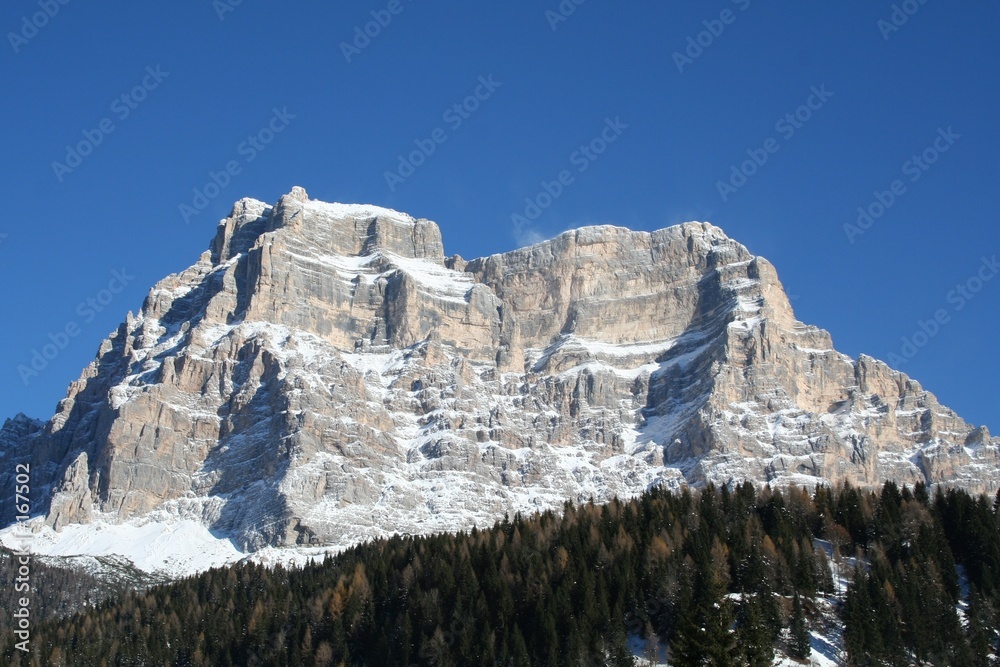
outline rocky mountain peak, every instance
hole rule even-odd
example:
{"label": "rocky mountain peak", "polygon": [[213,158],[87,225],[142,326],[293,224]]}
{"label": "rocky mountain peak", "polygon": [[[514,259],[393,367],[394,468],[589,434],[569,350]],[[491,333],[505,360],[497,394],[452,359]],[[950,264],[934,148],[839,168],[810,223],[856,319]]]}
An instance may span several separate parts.
{"label": "rocky mountain peak", "polygon": [[[135,527],[186,522],[249,549],[292,544],[342,545],[393,532],[427,532],[487,524],[506,513],[558,507],[565,501],[632,496],[652,486],[751,481],[781,485],[913,483],[919,481],[995,493],[1000,477],[1000,441],[965,422],[910,378],[867,356],[854,360],[835,351],[828,332],[797,321],[774,267],[709,223],[691,222],[648,233],[608,225],[576,229],[536,245],[469,261],[444,258],[440,229],[435,223],[377,206],[319,203],[297,187],[272,206],[252,199],[239,200],[198,262],[153,286],[141,310],[110,335],[46,425],[9,419],[0,436],[0,482],[6,490],[12,461],[31,461],[53,550],[67,533],[85,541],[91,521]],[[0,510],[0,521],[10,523],[9,501]]]}
{"label": "rocky mountain peak", "polygon": [[368,256],[381,251],[407,258],[427,259],[443,265],[444,259],[440,230],[435,223],[382,207],[363,205],[333,204],[310,200],[304,188],[296,186],[290,193],[282,196],[274,207],[253,199],[242,199],[235,204],[230,216],[220,222],[216,236],[212,244],[210,259],[216,265],[223,263],[242,253],[250,252],[265,234],[279,233],[284,236],[295,236],[308,243],[312,251],[347,257]]}
{"label": "rocky mountain peak", "polygon": [[0,451],[10,446],[15,445],[18,441],[38,433],[46,424],[39,420],[30,418],[22,413],[18,413],[15,417],[6,419],[0,429]]}

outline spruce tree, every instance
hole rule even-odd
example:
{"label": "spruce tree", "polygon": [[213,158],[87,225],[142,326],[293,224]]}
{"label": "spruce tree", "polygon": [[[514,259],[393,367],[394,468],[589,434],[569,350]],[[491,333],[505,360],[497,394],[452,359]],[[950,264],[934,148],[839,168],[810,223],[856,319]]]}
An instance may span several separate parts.
{"label": "spruce tree", "polygon": [[749,667],[770,667],[773,662],[774,654],[774,635],[762,609],[762,602],[757,594],[744,594],[737,613],[737,644],[742,657],[743,664]]}
{"label": "spruce tree", "polygon": [[996,629],[990,624],[990,616],[988,603],[974,586],[970,592],[969,603],[966,614],[967,618],[966,636],[970,654],[970,667],[992,667],[989,656],[996,651]]}
{"label": "spruce tree", "polygon": [[867,575],[859,569],[855,569],[854,575],[846,593],[842,617],[844,624],[844,642],[850,664],[864,667],[877,664],[883,652],[879,624],[874,616]]}
{"label": "spruce tree", "polygon": [[730,631],[734,621],[731,602],[727,597],[727,559],[720,543],[715,539],[709,552],[700,554],[702,560],[697,565],[693,595],[688,609],[682,612],[681,620],[671,646],[674,663],[680,666],[728,667],[736,662],[738,652],[734,634]]}
{"label": "spruce tree", "polygon": [[788,648],[790,657],[802,660],[809,658],[811,651],[810,635],[806,623],[805,615],[799,595],[795,593],[793,600],[792,613],[790,621],[790,639]]}

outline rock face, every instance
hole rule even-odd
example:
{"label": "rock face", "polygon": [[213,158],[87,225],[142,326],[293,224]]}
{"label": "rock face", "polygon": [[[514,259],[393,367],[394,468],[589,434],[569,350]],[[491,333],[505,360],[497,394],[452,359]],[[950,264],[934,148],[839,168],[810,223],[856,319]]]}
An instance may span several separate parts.
{"label": "rock face", "polygon": [[[268,545],[348,543],[386,533],[449,530],[490,523],[505,513],[556,507],[564,502],[634,495],[652,486],[747,480],[777,484],[924,482],[995,493],[1000,479],[1000,440],[966,423],[914,381],[871,358],[850,359],[834,350],[828,333],[796,321],[773,266],[707,223],[689,223],[650,233],[607,226],[579,229],[530,247],[477,260],[446,259],[438,226],[385,208],[319,203],[298,187],[273,206],[241,199],[197,264],[156,284],[138,315],[129,314],[44,425],[18,416],[0,430],[1,476],[30,461],[40,512],[52,526],[143,517],[195,519],[250,551]],[[0,506],[2,525],[13,522],[12,501]]]}

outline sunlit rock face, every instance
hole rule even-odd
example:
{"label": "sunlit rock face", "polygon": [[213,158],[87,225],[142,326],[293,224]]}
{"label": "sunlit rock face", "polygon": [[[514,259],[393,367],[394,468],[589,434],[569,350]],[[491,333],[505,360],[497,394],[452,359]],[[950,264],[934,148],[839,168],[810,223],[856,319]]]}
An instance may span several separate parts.
{"label": "sunlit rock face", "polygon": [[[298,187],[273,205],[241,199],[196,264],[157,283],[141,308],[110,336],[46,424],[16,417],[0,430],[0,481],[9,496],[16,462],[30,463],[39,509],[52,527],[101,521],[194,519],[244,549],[293,544],[347,544],[378,535],[453,530],[572,501],[635,495],[654,485],[725,484],[746,479],[775,485],[922,481],[994,493],[1000,478],[999,440],[963,421],[908,377],[867,356],[854,360],[835,351],[826,331],[797,322],[773,266],[708,223],[689,223],[650,233],[608,226],[582,228],[530,247],[471,261],[446,258],[438,225],[384,208],[314,202]],[[4,526],[14,521],[13,498],[0,507]]]}

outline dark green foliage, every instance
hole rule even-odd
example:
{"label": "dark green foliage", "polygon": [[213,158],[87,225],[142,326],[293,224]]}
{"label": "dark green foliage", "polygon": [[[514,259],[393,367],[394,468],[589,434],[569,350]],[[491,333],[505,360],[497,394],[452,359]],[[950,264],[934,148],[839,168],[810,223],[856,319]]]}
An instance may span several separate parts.
{"label": "dark green foliage", "polygon": [[792,614],[790,622],[790,639],[788,648],[788,652],[791,657],[802,660],[808,658],[811,652],[810,641],[810,635],[807,626],[804,612],[800,597],[797,593],[793,600]]}
{"label": "dark green foliage", "polygon": [[[858,523],[862,523],[869,507],[875,519],[864,533],[873,536],[868,545],[866,562],[858,564],[844,604],[845,644],[853,665],[900,665],[917,664],[987,666],[986,656],[997,647],[990,612],[997,599],[997,583],[1000,572],[1000,540],[995,503],[957,490],[937,491],[932,504],[919,484],[912,494],[888,482],[877,498],[842,500],[843,507],[860,506]],[[956,609],[960,599],[960,578],[964,571],[973,591],[968,601],[967,621],[963,626]]]}
{"label": "dark green foliage", "polygon": [[[876,494],[852,488],[780,491],[743,484],[731,489],[671,492],[655,490],[629,502],[564,507],[563,513],[509,518],[484,531],[424,537],[399,537],[371,542],[297,571],[242,564],[104,602],[69,619],[34,625],[30,657],[14,654],[5,628],[0,665],[372,665],[499,666],[632,665],[628,636],[640,638],[652,652],[660,642],[669,646],[673,665],[770,665],[782,635],[782,648],[796,658],[808,658],[810,616],[833,587],[827,551],[831,546],[838,561],[860,555],[842,609],[849,660],[856,665],[936,664],[988,667],[983,657],[997,650],[997,535],[1000,531],[996,503],[958,492],[938,493],[932,502],[923,488],[907,489],[888,485]],[[964,626],[955,610],[963,584],[958,572],[966,572],[973,592]]]}
{"label": "dark green foliage", "polygon": [[30,613],[35,622],[68,615],[83,606],[91,606],[108,598],[124,593],[128,588],[123,582],[116,584],[101,580],[80,571],[47,565],[32,557],[24,557],[27,577],[19,577],[19,570],[22,565],[20,556],[0,546],[0,628],[10,627],[11,621],[9,615],[19,608],[20,598],[30,599]]}
{"label": "dark green foliage", "polygon": [[[723,545],[716,538],[709,549],[696,545],[695,556],[687,566],[692,569],[692,588],[689,594],[685,595],[686,603],[680,613],[681,618],[671,638],[673,661],[676,665],[708,665],[718,667],[734,664],[737,653],[736,638],[732,632],[733,618],[732,602],[728,598],[728,559]],[[708,524],[701,524],[695,538],[696,543],[705,539],[700,531],[708,528]]]}
{"label": "dark green foliage", "polygon": [[774,656],[774,645],[781,627],[775,625],[768,619],[769,613],[766,609],[767,602],[773,602],[773,596],[769,592],[764,599],[761,594],[744,595],[738,605],[737,618],[737,637],[742,663],[750,667],[771,667]]}
{"label": "dark green foliage", "polygon": [[997,654],[1000,650],[998,646],[998,630],[996,613],[988,601],[974,586],[970,594],[969,604],[967,608],[967,629],[969,641],[969,660],[968,664],[972,667],[993,667],[1000,664],[1000,660],[990,660],[988,656]]}

